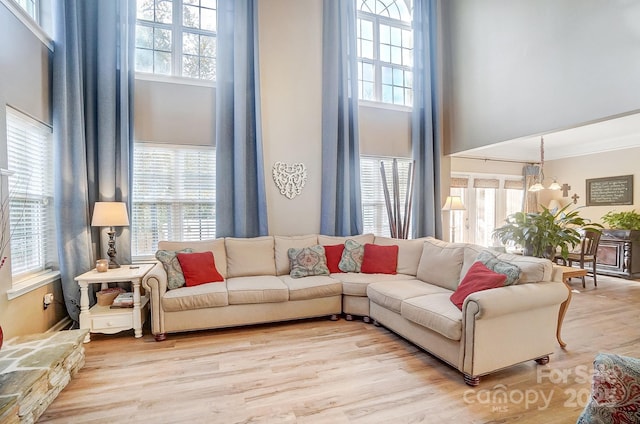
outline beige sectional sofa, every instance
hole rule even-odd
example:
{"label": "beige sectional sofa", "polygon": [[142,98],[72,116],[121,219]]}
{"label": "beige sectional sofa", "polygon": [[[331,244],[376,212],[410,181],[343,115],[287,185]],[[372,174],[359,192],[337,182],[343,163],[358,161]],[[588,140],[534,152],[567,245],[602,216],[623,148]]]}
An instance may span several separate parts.
{"label": "beige sectional sofa", "polygon": [[159,262],[144,279],[143,286],[150,296],[152,333],[158,341],[166,339],[168,333],[328,316],[334,319],[343,312],[348,320],[355,316],[369,317],[448,363],[463,373],[468,384],[478,384],[480,376],[531,359],[546,363],[555,346],[558,314],[561,303],[568,299],[568,290],[559,278],[552,279],[552,262],[543,259],[503,254],[497,255],[500,259],[518,265],[522,271],[519,284],[477,292],[468,296],[460,311],[449,298],[483,248],[469,244],[444,242],[430,237],[416,240],[399,240],[365,234],[349,238],[363,244],[398,245],[397,274],[336,273],[298,278],[289,276],[288,249],[321,245],[326,246],[344,243],[348,238],[317,235],[232,238],[192,242],[161,242],[158,249],[173,251],[190,248],[195,252],[213,251],[217,269],[226,281],[167,290],[167,273]]}

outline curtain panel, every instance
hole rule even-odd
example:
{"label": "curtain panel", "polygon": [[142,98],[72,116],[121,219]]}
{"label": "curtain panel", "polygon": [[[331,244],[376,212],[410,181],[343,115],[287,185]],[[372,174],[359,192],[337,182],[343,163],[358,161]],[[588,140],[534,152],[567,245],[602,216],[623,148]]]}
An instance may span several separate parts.
{"label": "curtain panel", "polygon": [[220,0],[218,4],[218,13],[216,89],[216,207],[216,236],[251,237],[266,235],[268,231],[261,124],[258,43],[258,19],[257,0]]}
{"label": "curtain panel", "polygon": [[358,87],[356,43],[356,14],[355,1],[323,0],[323,41],[322,158],[321,215],[320,230],[322,234],[344,236],[361,234],[363,227],[360,178],[358,119]]}
{"label": "curtain panel", "polygon": [[[97,1],[73,0],[54,0],[53,109],[55,177],[54,196],[56,215],[56,228],[64,301],[71,319],[78,322],[80,292],[74,277],[93,268],[96,258],[107,257],[100,241],[100,229],[90,227],[93,206],[96,201],[121,201],[130,206],[133,88],[134,75],[133,64],[135,24],[135,0]],[[130,263],[130,233],[128,228],[118,228],[116,249],[120,263]]]}
{"label": "curtain panel", "polygon": [[526,213],[531,212],[538,212],[538,196],[536,192],[528,191],[531,186],[535,183],[537,179],[540,175],[540,167],[536,165],[527,165],[523,167],[524,187],[525,192],[523,198],[522,211]]}
{"label": "curtain panel", "polygon": [[432,236],[442,239],[442,221],[440,201],[441,197],[440,182],[441,133],[440,128],[440,114],[437,89],[437,8],[437,0],[415,0],[413,21],[414,41],[414,86],[412,120],[412,143],[413,157],[416,163],[413,208],[413,238]]}

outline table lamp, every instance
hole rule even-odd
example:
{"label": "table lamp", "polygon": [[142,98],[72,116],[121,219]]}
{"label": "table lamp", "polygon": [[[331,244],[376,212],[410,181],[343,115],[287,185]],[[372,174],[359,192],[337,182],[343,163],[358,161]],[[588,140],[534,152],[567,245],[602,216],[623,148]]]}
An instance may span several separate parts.
{"label": "table lamp", "polygon": [[109,269],[118,268],[121,266],[115,260],[116,251],[115,246],[115,232],[114,227],[119,226],[128,226],[129,222],[126,204],[123,202],[95,202],[91,226],[102,227],[109,227],[109,231],[107,233],[109,237],[107,254],[109,257]]}
{"label": "table lamp", "polygon": [[459,210],[466,210],[466,207],[464,205],[460,196],[448,196],[442,209],[444,211],[450,211],[451,233],[451,242],[455,242],[455,220],[453,216],[453,212]]}

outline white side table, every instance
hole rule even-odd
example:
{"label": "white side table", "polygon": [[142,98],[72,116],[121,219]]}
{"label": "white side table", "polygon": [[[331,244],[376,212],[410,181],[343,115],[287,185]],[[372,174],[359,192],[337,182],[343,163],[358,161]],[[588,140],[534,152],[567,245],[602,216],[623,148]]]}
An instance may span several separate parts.
{"label": "white side table", "polygon": [[[141,296],[140,287],[143,277],[153,268],[155,264],[142,264],[138,265],[125,265],[115,269],[110,269],[106,272],[98,272],[94,269],[74,278],[80,286],[81,295],[80,304],[81,309],[79,318],[81,329],[90,329],[83,342],[90,342],[90,332],[112,334],[125,330],[134,329],[134,336],[138,338],[142,337],[142,326],[146,319],[148,312],[148,306],[149,299],[148,295]],[[106,289],[109,283],[117,283],[119,282],[132,282],[134,303],[133,308],[124,308],[112,309],[108,306],[101,306],[97,304],[89,309],[88,284],[101,283],[101,289]]]}

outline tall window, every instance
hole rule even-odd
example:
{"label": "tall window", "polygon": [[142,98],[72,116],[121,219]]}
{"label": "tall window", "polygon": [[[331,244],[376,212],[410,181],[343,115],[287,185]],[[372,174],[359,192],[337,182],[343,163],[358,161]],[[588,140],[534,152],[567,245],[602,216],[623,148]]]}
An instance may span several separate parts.
{"label": "tall window", "polygon": [[159,240],[180,240],[189,241],[215,238],[215,149],[208,147],[163,146],[137,142],[134,147],[132,217],[132,256],[137,258],[154,256]]}
{"label": "tall window", "polygon": [[359,95],[360,99],[408,106],[412,106],[413,70],[413,38],[411,24],[411,15],[404,0],[358,0],[357,21],[357,42]]}
{"label": "tall window", "polygon": [[136,71],[156,74],[178,76],[208,80],[215,80],[216,72],[216,60],[217,0],[137,0],[136,52]]}
{"label": "tall window", "polygon": [[461,196],[466,207],[465,214],[454,214],[452,218],[456,233],[454,238],[458,241],[464,241],[485,246],[492,246],[497,243],[492,237],[493,230],[498,226],[502,225],[506,216],[517,211],[521,210],[524,193],[523,181],[521,176],[490,176],[477,174],[475,175],[455,175],[451,180],[451,195]]}
{"label": "tall window", "polygon": [[8,169],[14,173],[9,178],[9,226],[11,253],[11,265],[13,281],[17,282],[47,269],[57,262],[55,236],[53,194],[53,161],[51,128],[7,106],[7,137]]}
{"label": "tall window", "polygon": [[[360,156],[361,182],[361,191],[363,214],[363,233],[372,233],[376,235],[389,237],[391,233],[389,223],[380,168],[381,163],[384,164],[386,177],[390,195],[393,199],[392,176],[392,166],[393,158],[368,156]],[[408,171],[411,160],[404,158],[397,158],[398,163],[399,187],[399,197],[402,205],[401,212],[404,216],[404,200],[406,195]]]}
{"label": "tall window", "polygon": [[18,5],[27,12],[28,15],[32,17],[34,21],[39,23],[39,12],[40,0],[15,0]]}

